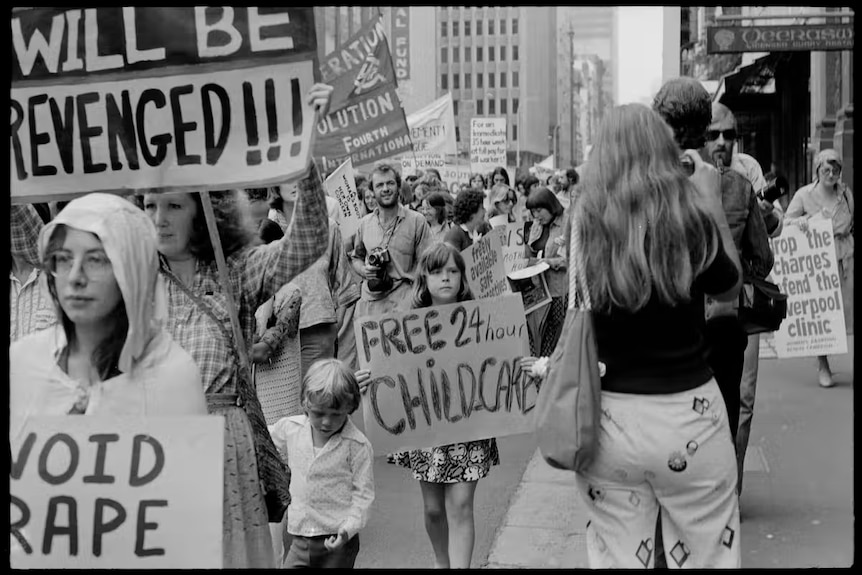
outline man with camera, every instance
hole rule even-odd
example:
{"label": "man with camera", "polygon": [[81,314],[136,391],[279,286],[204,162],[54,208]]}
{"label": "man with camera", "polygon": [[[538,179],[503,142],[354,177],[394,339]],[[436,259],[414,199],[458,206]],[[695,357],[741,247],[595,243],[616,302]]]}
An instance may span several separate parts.
{"label": "man with camera", "polygon": [[401,184],[400,174],[388,163],[377,164],[371,175],[371,189],[366,193],[373,193],[378,207],[363,217],[353,240],[351,262],[356,272],[363,278],[360,299],[356,304],[355,317],[375,315],[409,307],[412,290],[413,274],[420,255],[432,242],[431,230],[424,216],[401,205],[399,199]]}

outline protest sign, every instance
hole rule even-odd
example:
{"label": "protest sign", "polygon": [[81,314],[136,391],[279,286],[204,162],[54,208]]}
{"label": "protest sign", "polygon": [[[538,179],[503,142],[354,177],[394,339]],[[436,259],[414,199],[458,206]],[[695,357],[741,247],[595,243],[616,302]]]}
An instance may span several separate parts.
{"label": "protest sign", "polygon": [[500,235],[502,248],[504,268],[507,276],[513,272],[527,268],[527,259],[524,253],[525,235],[524,222],[516,222],[497,227],[495,231]]}
{"label": "protest sign", "polygon": [[441,170],[441,178],[449,188],[450,193],[454,193],[456,187],[466,186],[470,179],[472,172],[470,164],[465,161],[455,161],[448,159]]}
{"label": "protest sign", "polygon": [[310,160],[315,116],[305,97],[317,75],[315,27],[312,8],[186,7],[33,8],[12,15],[11,166],[11,194],[15,202],[70,198],[85,192],[171,187],[219,188],[254,187],[274,183],[305,172]]}
{"label": "protest sign", "polygon": [[770,240],[774,261],[771,278],[787,296],[787,316],[777,331],[770,334],[761,334],[761,357],[776,358],[808,357],[847,353],[847,340],[842,296],[831,220],[810,219],[808,231],[804,232],[796,226],[785,226],[780,236]]}
{"label": "protest sign", "polygon": [[352,163],[349,158],[334,172],[325,181],[326,193],[338,201],[341,217],[340,222],[342,237],[347,238],[354,234],[358,228],[362,215],[362,209],[356,188]]}
{"label": "protest sign", "polygon": [[454,106],[451,92],[447,92],[444,96],[432,102],[427,106],[408,116],[407,119],[414,151],[417,155],[424,154],[434,154],[440,156],[448,154],[457,154],[457,146],[455,136]]}
{"label": "protest sign", "polygon": [[410,154],[403,156],[399,159],[401,168],[401,173],[402,177],[416,174],[419,170],[424,171],[431,168],[441,171],[445,164],[445,159],[442,155],[430,153],[424,153],[422,154]]}
{"label": "protest sign", "polygon": [[366,433],[377,454],[522,433],[532,431],[531,413],[538,393],[538,382],[520,369],[520,359],[528,354],[528,337],[524,312],[519,296],[505,295],[499,297],[357,318],[354,324],[360,368],[371,370],[372,379],[362,400]]}
{"label": "protest sign", "polygon": [[10,435],[10,513],[11,543],[10,562],[12,568],[222,568],[223,453],[224,425],[222,416],[154,417],[141,418],[122,416],[57,416],[30,418]]}
{"label": "protest sign", "polygon": [[511,291],[518,293],[521,295],[525,313],[528,314],[542,307],[551,303],[551,297],[547,283],[543,272],[550,268],[546,262],[544,262],[530,266],[508,273],[507,276],[510,282]]}
{"label": "protest sign", "polygon": [[504,167],[508,164],[506,160],[507,130],[506,118],[472,118],[470,140],[471,168],[473,172],[485,174],[500,166]]}
{"label": "protest sign", "polygon": [[466,248],[461,253],[464,259],[466,279],[474,297],[479,298],[495,297],[510,291],[506,278],[500,234],[491,232],[487,234]]}
{"label": "protest sign", "polygon": [[314,155],[324,159],[324,171],[332,171],[350,157],[355,167],[398,155],[412,149],[405,115],[397,91],[391,56],[384,32],[382,18],[376,18],[345,42],[344,46],[327,55],[321,65],[321,73],[334,87],[329,114],[317,122]]}

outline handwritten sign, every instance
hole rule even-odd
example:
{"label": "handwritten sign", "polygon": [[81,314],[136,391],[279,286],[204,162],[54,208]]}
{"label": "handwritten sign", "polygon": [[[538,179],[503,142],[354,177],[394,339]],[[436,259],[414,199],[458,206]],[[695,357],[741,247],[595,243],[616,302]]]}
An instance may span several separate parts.
{"label": "handwritten sign", "polygon": [[439,155],[452,154],[457,154],[457,145],[455,137],[455,125],[453,99],[450,91],[443,96],[432,102],[427,106],[406,117],[409,128],[414,151],[418,154],[435,154]]}
{"label": "handwritten sign", "polygon": [[503,226],[495,227],[494,230],[500,235],[505,273],[508,275],[516,271],[521,270],[527,267],[528,261],[524,254],[525,250],[524,225],[523,221],[514,223],[507,223]]}
{"label": "handwritten sign", "polygon": [[471,134],[470,138],[471,162],[472,171],[484,174],[499,166],[506,167],[507,127],[506,118],[471,118]]}
{"label": "handwritten sign", "polygon": [[215,416],[133,418],[114,416],[59,416],[30,418],[19,432],[11,434],[10,495],[11,567],[16,568],[142,568],[222,568],[223,417]]}
{"label": "handwritten sign", "polygon": [[449,187],[451,193],[456,193],[456,187],[466,186],[469,182],[472,172],[470,164],[466,160],[462,162],[447,161],[441,170],[441,178]]}
{"label": "handwritten sign", "polygon": [[806,233],[795,226],[785,226],[780,236],[770,240],[774,256],[774,265],[770,277],[788,297],[787,316],[777,331],[770,334],[761,334],[761,357],[773,358],[810,357],[814,356],[847,353],[847,341],[841,289],[831,220],[811,219]]}
{"label": "handwritten sign", "polygon": [[420,154],[412,154],[400,157],[401,171],[402,177],[416,174],[420,170],[424,171],[429,168],[433,168],[439,171],[444,167],[445,160],[442,155],[431,153],[422,153]]}
{"label": "handwritten sign", "polygon": [[334,172],[325,180],[326,193],[337,200],[341,214],[340,224],[343,237],[349,237],[355,233],[359,226],[362,210],[355,184],[352,162],[349,158]]}
{"label": "handwritten sign", "polygon": [[305,97],[315,79],[316,38],[312,7],[273,9],[189,6],[170,7],[33,8],[12,14],[12,68],[10,156],[12,198],[28,202],[62,198],[93,191],[190,186],[200,188],[250,187],[278,182],[303,173],[310,162],[314,114]]}
{"label": "handwritten sign", "polygon": [[354,322],[360,367],[370,370],[373,378],[363,399],[365,431],[377,454],[522,433],[532,431],[531,413],[538,393],[538,383],[520,368],[520,359],[528,354],[529,345],[524,311],[519,296],[507,295],[500,297],[358,318]]}
{"label": "handwritten sign", "polygon": [[510,292],[506,276],[500,234],[491,232],[487,234],[461,252],[465,262],[467,280],[474,297],[479,298],[495,297]]}

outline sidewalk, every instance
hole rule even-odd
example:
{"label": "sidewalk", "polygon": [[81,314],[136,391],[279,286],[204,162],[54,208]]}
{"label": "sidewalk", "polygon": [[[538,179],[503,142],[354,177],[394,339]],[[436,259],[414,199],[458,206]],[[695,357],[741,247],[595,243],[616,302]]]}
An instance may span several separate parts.
{"label": "sidewalk", "polygon": [[537,449],[529,462],[506,515],[498,531],[484,568],[588,568],[585,538],[586,521],[586,511],[576,490],[574,473],[555,469],[546,464]]}

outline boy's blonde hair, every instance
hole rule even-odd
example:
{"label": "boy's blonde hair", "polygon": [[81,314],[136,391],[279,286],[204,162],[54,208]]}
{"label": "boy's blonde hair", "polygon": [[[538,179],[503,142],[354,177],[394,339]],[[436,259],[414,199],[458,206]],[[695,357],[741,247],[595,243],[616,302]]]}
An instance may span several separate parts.
{"label": "boy's blonde hair", "polygon": [[315,361],[308,370],[303,380],[301,393],[302,405],[305,409],[320,407],[336,410],[345,410],[349,413],[353,413],[358,409],[361,400],[360,389],[353,373],[344,362],[334,358]]}

